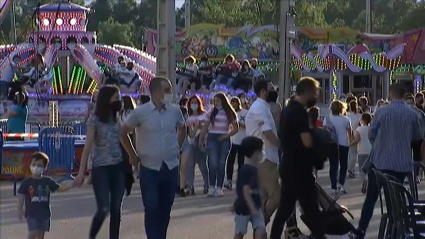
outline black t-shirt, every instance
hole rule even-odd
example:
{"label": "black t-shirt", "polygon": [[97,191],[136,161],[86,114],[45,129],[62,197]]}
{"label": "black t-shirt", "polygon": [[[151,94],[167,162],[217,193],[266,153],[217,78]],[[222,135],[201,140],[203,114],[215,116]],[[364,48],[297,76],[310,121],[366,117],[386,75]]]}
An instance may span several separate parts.
{"label": "black t-shirt", "polygon": [[208,65],[200,67],[199,67],[198,71],[198,75],[201,75],[199,71],[208,71],[209,73],[210,74],[205,74],[205,76],[211,76],[212,74],[212,66]]}
{"label": "black t-shirt", "polygon": [[238,215],[249,215],[250,213],[249,209],[243,195],[243,186],[248,185],[251,190],[251,195],[255,205],[257,209],[261,209],[261,199],[260,192],[258,175],[258,171],[256,167],[248,164],[244,164],[238,173],[236,188],[236,192],[237,196],[234,206],[235,213]]}
{"label": "black t-shirt", "polygon": [[51,217],[50,204],[50,193],[57,191],[60,186],[56,181],[49,177],[42,176],[41,178],[37,179],[30,177],[23,180],[19,188],[18,193],[24,195],[25,195],[25,218],[48,219]]}
{"label": "black t-shirt", "polygon": [[308,132],[312,133],[312,123],[308,113],[302,104],[292,99],[283,110],[280,117],[280,126],[279,137],[281,140],[282,153],[281,172],[282,176],[288,175],[288,177],[300,175],[305,175],[305,173],[312,173],[313,168],[312,163],[313,157],[315,156],[312,149],[309,149],[304,146],[301,139],[301,134]]}

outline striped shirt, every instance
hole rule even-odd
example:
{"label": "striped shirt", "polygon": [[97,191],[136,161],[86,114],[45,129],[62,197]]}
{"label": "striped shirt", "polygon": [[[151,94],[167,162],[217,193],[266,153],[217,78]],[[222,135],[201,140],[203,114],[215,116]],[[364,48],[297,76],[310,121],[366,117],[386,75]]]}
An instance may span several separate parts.
{"label": "striped shirt", "polygon": [[413,165],[411,143],[421,139],[420,129],[418,117],[415,111],[401,100],[392,100],[390,104],[379,108],[375,112],[369,131],[369,139],[372,145],[372,149],[370,155],[371,161],[376,168],[380,170],[386,170],[398,172],[411,172]]}
{"label": "striped shirt", "polygon": [[[217,114],[213,123],[212,121],[209,127],[209,133],[218,134],[227,134],[230,130],[229,124],[230,125],[227,118],[226,113],[223,109],[219,109]],[[211,108],[208,112],[206,116],[207,121],[211,120],[210,119],[211,114],[214,108]]]}

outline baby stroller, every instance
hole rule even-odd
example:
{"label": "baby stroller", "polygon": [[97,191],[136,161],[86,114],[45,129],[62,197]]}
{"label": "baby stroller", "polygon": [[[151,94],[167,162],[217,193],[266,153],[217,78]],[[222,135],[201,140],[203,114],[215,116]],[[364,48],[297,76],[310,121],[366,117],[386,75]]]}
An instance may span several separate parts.
{"label": "baby stroller", "polygon": [[[349,234],[355,229],[354,227],[343,214],[348,214],[351,219],[354,219],[353,215],[350,212],[345,206],[339,205],[336,201],[339,197],[332,198],[316,181],[316,185],[318,196],[318,203],[321,210],[321,221],[324,222],[325,232],[327,238],[338,239],[348,239],[352,238]],[[315,222],[308,222],[301,209],[301,219],[308,228],[310,224]]]}

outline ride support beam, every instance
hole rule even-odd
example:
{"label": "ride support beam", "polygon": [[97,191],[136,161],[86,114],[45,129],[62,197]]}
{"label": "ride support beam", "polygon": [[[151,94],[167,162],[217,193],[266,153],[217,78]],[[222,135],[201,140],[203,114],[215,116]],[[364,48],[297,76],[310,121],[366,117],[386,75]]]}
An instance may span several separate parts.
{"label": "ride support beam", "polygon": [[279,87],[279,102],[283,107],[285,99],[289,97],[291,89],[290,88],[291,82],[289,77],[290,65],[290,53],[288,52],[290,48],[289,45],[287,21],[287,16],[290,10],[290,0],[280,0],[280,10],[279,33],[279,64],[278,75],[279,79],[278,83]]}
{"label": "ride support beam", "polygon": [[157,62],[156,75],[168,78],[171,82],[173,87],[174,97],[174,101],[176,98],[176,70],[175,43],[176,18],[175,11],[175,0],[158,0],[157,13]]}

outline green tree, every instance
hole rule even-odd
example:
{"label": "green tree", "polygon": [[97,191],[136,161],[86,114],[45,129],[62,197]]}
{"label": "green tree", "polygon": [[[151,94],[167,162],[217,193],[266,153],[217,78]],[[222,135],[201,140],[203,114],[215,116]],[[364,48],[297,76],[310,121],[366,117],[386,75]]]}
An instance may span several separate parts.
{"label": "green tree", "polygon": [[89,19],[87,27],[89,31],[97,31],[99,27],[101,22],[107,21],[109,18],[113,16],[113,4],[111,0],[95,0],[91,5],[90,7],[93,11],[93,13],[89,15]]}
{"label": "green tree", "polygon": [[124,24],[132,23],[135,19],[137,17],[141,15],[137,14],[137,9],[138,5],[136,1],[134,0],[118,0],[113,6],[113,15],[114,19],[120,23],[126,23]]}
{"label": "green tree", "polygon": [[119,44],[129,46],[134,46],[132,40],[132,27],[128,24],[122,24],[116,21],[112,18],[110,18],[106,21],[100,22],[98,28],[99,33],[98,34],[99,43],[105,44],[108,45]]}
{"label": "green tree", "polygon": [[425,2],[421,2],[413,6],[408,10],[406,15],[403,19],[401,26],[401,30],[405,31],[418,28],[421,28],[425,26],[425,19],[424,15],[425,11]]}

